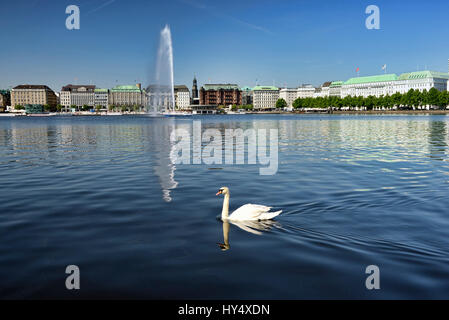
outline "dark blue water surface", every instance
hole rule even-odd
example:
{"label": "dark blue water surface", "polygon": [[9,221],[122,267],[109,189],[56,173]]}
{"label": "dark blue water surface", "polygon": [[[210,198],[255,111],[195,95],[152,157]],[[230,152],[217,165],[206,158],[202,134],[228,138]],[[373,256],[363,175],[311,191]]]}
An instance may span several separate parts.
{"label": "dark blue water surface", "polygon": [[[168,119],[124,116],[118,117],[0,118],[0,298],[111,298],[260,299],[359,298],[366,299],[449,298],[449,117],[408,115],[392,116],[234,115]],[[200,120],[203,130],[214,127],[222,132],[230,128],[279,129],[279,170],[275,176],[259,176],[260,165],[172,165],[169,159],[171,149],[170,134],[176,127],[191,130],[194,120]],[[250,203],[265,204],[284,210],[283,214],[257,234],[236,224],[226,225],[216,218],[221,214],[222,200],[214,195],[222,185],[231,188],[231,209]],[[65,286],[67,265],[78,265],[81,271],[81,291],[68,291]],[[380,269],[380,290],[370,291],[365,288],[365,268],[376,264]],[[217,243],[229,243],[229,250],[223,251]]]}

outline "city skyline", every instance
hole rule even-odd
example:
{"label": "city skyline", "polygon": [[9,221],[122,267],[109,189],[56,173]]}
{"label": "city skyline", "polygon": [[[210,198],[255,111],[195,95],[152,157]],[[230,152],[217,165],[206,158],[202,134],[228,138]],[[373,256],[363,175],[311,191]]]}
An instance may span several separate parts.
{"label": "city skyline", "polygon": [[[447,53],[449,46],[442,40],[448,31],[443,18],[449,6],[445,1],[434,1],[430,4],[412,1],[405,5],[399,1],[376,1],[380,9],[381,30],[369,30],[365,28],[365,9],[370,3],[351,1],[340,4],[328,2],[324,11],[311,1],[285,1],[273,3],[262,1],[249,1],[237,4],[239,10],[233,11],[233,5],[187,0],[162,2],[124,1],[94,1],[80,0],[78,4],[81,12],[81,29],[68,31],[65,27],[67,1],[45,1],[37,0],[31,3],[20,1],[4,4],[0,17],[0,29],[7,49],[0,52],[1,69],[0,88],[7,88],[22,84],[46,84],[57,92],[66,84],[95,84],[99,87],[110,88],[120,84],[151,83],[160,29],[167,23],[172,28],[174,51],[175,83],[190,86],[195,74],[200,85],[211,83],[236,83],[241,86],[274,85],[281,87],[296,87],[305,82],[318,86],[326,81],[346,80],[356,76],[356,68],[360,68],[360,76],[383,74],[382,66],[388,65],[388,73],[400,73],[420,70],[447,71]],[[213,35],[220,41],[210,41]],[[431,50],[432,46],[437,46],[440,50]],[[114,19],[122,23],[114,25]]]}

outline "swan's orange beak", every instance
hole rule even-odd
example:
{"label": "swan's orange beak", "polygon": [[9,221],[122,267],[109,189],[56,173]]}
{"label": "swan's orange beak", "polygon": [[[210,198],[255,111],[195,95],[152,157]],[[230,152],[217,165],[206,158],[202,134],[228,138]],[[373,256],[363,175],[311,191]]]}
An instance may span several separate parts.
{"label": "swan's orange beak", "polygon": [[221,195],[223,193],[221,192],[223,191],[219,190],[216,195],[217,196]]}

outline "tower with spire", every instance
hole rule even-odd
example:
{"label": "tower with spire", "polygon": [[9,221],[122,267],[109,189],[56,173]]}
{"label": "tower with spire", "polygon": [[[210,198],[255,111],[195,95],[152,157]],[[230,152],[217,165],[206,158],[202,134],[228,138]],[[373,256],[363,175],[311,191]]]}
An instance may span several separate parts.
{"label": "tower with spire", "polygon": [[199,103],[198,87],[197,82],[196,75],[195,75],[193,80],[192,93],[192,104],[194,105],[198,105]]}

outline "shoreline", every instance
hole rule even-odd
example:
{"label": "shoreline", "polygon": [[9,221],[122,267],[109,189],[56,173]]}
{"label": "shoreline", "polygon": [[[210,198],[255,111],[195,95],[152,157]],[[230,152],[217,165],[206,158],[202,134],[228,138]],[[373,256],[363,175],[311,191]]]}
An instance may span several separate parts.
{"label": "shoreline", "polygon": [[[289,112],[283,111],[261,112],[249,112],[237,114],[213,114],[216,115],[280,115],[449,115],[449,110],[381,110],[359,111],[353,110],[355,111],[333,111],[332,113],[326,112],[311,112],[297,111]],[[63,116],[68,117],[94,117],[127,116],[145,116],[148,114],[142,113],[120,113],[100,114],[96,113],[88,114],[71,113],[31,114],[27,115],[18,113],[0,113],[0,118],[30,117],[32,118],[51,117],[59,117]],[[188,116],[209,116],[206,114],[196,114]],[[179,116],[184,116],[180,114]]]}

